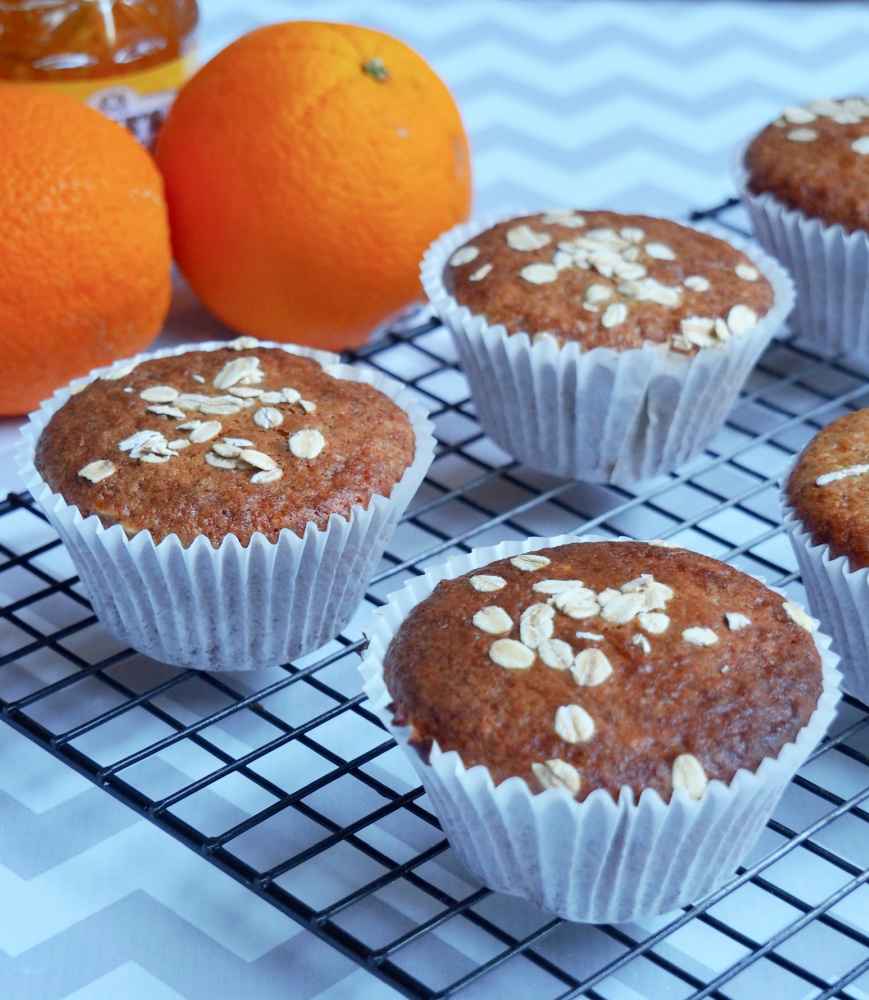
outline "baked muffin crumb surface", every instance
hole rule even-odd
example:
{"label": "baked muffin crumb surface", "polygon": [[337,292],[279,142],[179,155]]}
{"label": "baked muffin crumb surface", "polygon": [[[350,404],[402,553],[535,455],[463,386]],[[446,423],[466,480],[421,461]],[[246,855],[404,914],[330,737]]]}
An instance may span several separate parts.
{"label": "baked muffin crumb surface", "polygon": [[367,505],[374,493],[388,496],[414,458],[414,431],[404,411],[371,385],[329,376],[316,360],[261,345],[252,338],[240,338],[224,349],[191,352],[117,367],[74,393],[52,418],[38,441],[34,463],[49,486],[86,515],[97,514],[105,526],[120,524],[129,536],[147,528],[156,542],[174,532],[185,546],[202,534],[215,546],[230,533],[246,545],[256,531],[274,542],[283,528],[302,536],[309,522],[323,530],[333,512],[348,518],[353,504]]}
{"label": "baked muffin crumb surface", "polygon": [[699,798],[710,780],[731,781],[739,767],[753,770],[796,737],[815,709],[822,689],[820,658],[809,632],[812,623],[800,610],[756,580],[720,562],[685,550],[638,542],[589,542],[565,545],[499,561],[455,579],[442,581],[429,597],[413,608],[389,646],[384,663],[384,678],[392,699],[395,724],[412,726],[410,741],[426,759],[435,740],[442,750],[457,750],[465,766],[486,765],[496,783],[518,774],[534,791],[558,785],[581,799],[599,787],[617,799],[622,786],[632,787],[635,797],[652,787],[667,801],[676,786]]}
{"label": "baked muffin crumb surface", "polygon": [[503,323],[508,333],[527,332],[534,342],[548,339],[560,345],[574,340],[584,349],[608,347],[618,350],[639,347],[648,342],[666,344],[674,351],[689,355],[748,333],[773,305],[773,289],[748,257],[722,240],[667,220],[602,211],[586,212],[561,209],[504,221],[479,234],[453,253],[443,271],[444,287],[457,301],[492,324]]}
{"label": "baked muffin crumb surface", "polygon": [[768,193],[789,208],[798,210],[829,225],[840,224],[848,231],[869,230],[869,98],[851,97],[840,100],[821,99],[786,108],[781,116],[761,131],[750,144],[744,158],[749,188],[754,194]]}
{"label": "baked muffin crumb surface", "polygon": [[815,543],[828,545],[834,558],[845,555],[854,570],[869,566],[869,463],[869,409],[862,409],[841,416],[820,430],[801,453],[786,483],[785,493],[797,516],[803,523]]}

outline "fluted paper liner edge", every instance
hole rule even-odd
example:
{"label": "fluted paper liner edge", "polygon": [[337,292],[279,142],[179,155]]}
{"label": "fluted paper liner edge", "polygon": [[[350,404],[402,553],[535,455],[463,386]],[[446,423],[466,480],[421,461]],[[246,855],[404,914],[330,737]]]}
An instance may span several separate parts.
{"label": "fluted paper liner edge", "polygon": [[562,535],[484,547],[429,570],[392,595],[365,632],[370,642],[360,667],[370,705],[405,751],[418,772],[453,849],[472,874],[492,889],[519,896],[569,920],[592,923],[623,922],[666,912],[706,895],[729,877],[756,840],[790,779],[821,739],[835,714],[840,676],[828,637],[816,631],[813,636],[822,660],[823,690],[815,711],[794,741],[785,745],[776,758],[766,758],[755,773],[740,769],[729,785],[712,780],[699,800],[691,799],[683,789],[675,790],[668,804],[653,790],[645,790],[636,802],[630,788],[623,788],[617,802],[605,790],[595,790],[581,803],[563,789],[550,789],[533,794],[524,780],[515,776],[495,785],[486,766],[465,767],[456,751],[443,752],[435,742],[428,764],[408,742],[409,728],[394,726],[382,665],[386,647],[411,608],[431,592],[440,579],[455,577],[499,559],[549,546],[599,540],[593,536]]}
{"label": "fluted paper liner edge", "polygon": [[[256,347],[280,349],[317,360],[328,373],[340,378],[370,383],[403,409],[412,423],[416,439],[415,457],[388,497],[373,495],[366,509],[356,503],[348,519],[333,513],[324,531],[309,523],[302,537],[284,529],[273,543],[257,532],[245,548],[235,535],[227,535],[216,550],[204,536],[185,548],[174,534],[155,544],[148,530],[128,538],[120,524],[105,528],[96,515],[84,518],[78,508],[51,491],[32,464],[36,443],[45,425],[75,389],[127,361],[100,368],[58,391],[28,418],[18,448],[19,471],[32,495],[66,545],[98,618],[112,633],[136,649],[171,665],[216,671],[259,669],[280,664],[317,648],[339,633],[355,612],[395,526],[419,486],[432,459],[435,445],[432,425],[411,391],[389,377],[341,364],[337,354],[260,340]],[[137,362],[199,350],[216,350],[227,346],[226,342],[211,341],[140,354],[129,360]]]}
{"label": "fluted paper liner edge", "polygon": [[453,252],[467,241],[512,213],[464,223],[441,235],[424,254],[420,277],[433,309],[451,332],[484,431],[508,452],[527,465],[556,475],[598,482],[630,483],[671,471],[701,451],[721,427],[749,373],[793,307],[793,285],[784,269],[755,244],[713,225],[692,227],[722,239],[746,254],[770,282],[774,293],[774,305],[752,330],[717,347],[702,349],[694,356],[682,355],[659,343],[622,351],[599,347],[583,353],[578,344],[532,343],[527,332],[508,335],[502,324],[491,325],[455,300],[443,286],[442,271]]}

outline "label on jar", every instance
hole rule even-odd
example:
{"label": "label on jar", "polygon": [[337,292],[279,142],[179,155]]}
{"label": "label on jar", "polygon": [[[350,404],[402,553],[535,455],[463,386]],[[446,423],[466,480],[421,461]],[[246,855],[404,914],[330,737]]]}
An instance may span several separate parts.
{"label": "label on jar", "polygon": [[183,56],[147,70],[89,80],[63,81],[52,81],[38,84],[64,93],[97,110],[126,127],[143,146],[152,149],[160,128],[179,89],[195,70],[198,61],[194,49]]}

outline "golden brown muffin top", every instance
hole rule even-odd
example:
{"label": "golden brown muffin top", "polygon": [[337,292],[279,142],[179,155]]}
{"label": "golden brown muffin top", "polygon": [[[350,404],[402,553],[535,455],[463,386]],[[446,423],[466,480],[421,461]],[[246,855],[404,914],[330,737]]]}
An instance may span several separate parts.
{"label": "golden brown muffin top", "polygon": [[502,323],[510,334],[525,331],[535,341],[549,337],[561,344],[576,340],[584,350],[601,346],[620,350],[640,347],[647,342],[668,344],[671,349],[688,355],[747,333],[773,305],[773,289],[747,256],[724,241],[667,220],[601,211],[577,211],[564,209],[508,220],[480,233],[452,254],[443,271],[444,286],[457,301],[492,324]]}
{"label": "golden brown muffin top", "polygon": [[174,532],[185,546],[202,534],[216,547],[227,534],[235,534],[245,546],[256,531],[275,542],[282,528],[301,536],[309,522],[324,530],[332,513],[348,518],[354,503],[365,507],[374,494],[388,496],[414,457],[415,437],[406,413],[372,385],[332,377],[313,359],[258,345],[250,338],[241,338],[224,350],[196,351],[115,368],[74,395],[52,417],[38,441],[34,463],[48,486],[85,515],[96,514],[106,526],[120,523],[129,536],[147,528],[156,542]]}
{"label": "golden brown muffin top", "polygon": [[412,725],[411,741],[426,759],[435,740],[442,750],[456,750],[467,768],[480,763],[489,768],[495,783],[517,774],[535,790],[560,784],[581,800],[598,787],[617,797],[625,785],[638,797],[645,788],[655,789],[666,802],[678,785],[699,798],[711,778],[729,783],[740,767],[753,771],[795,737],[813,713],[823,688],[820,659],[806,614],[758,581],[723,563],[686,550],[642,542],[591,542],[564,545],[499,561],[452,580],[441,581],[429,597],[413,608],[387,650],[383,669],[397,725]]}
{"label": "golden brown muffin top", "polygon": [[846,556],[853,570],[869,566],[869,409],[862,409],[841,416],[818,432],[801,454],[786,484],[785,491],[797,517],[801,520],[815,543],[829,545],[833,557]]}
{"label": "golden brown muffin top", "polygon": [[782,116],[768,126],[752,141],[745,154],[745,166],[748,173],[748,188],[754,193],[769,193],[786,206],[829,224],[840,224],[848,231],[869,230],[869,98],[849,98],[842,100],[817,100],[785,109]]}

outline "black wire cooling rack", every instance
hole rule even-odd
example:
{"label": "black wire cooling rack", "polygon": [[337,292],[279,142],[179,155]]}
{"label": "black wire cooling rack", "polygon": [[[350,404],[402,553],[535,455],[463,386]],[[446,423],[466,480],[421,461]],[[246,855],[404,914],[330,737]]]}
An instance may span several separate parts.
{"label": "black wire cooling rack", "polygon": [[[595,927],[567,923],[477,885],[452,855],[409,764],[365,705],[356,671],[363,622],[405,579],[457,552],[511,538],[571,532],[668,538],[736,565],[804,598],[777,506],[776,477],[820,426],[849,409],[869,404],[865,370],[843,359],[822,359],[785,340],[773,344],[754,373],[725,426],[702,456],[671,475],[627,489],[558,480],[520,467],[480,433],[448,336],[436,322],[417,320],[349,358],[402,379],[432,408],[440,446],[431,472],[389,546],[362,608],[342,635],[312,656],[267,672],[212,674],[169,668],[122,647],[96,622],[62,546],[27,496],[11,495],[0,507],[0,592],[11,596],[0,614],[0,714],[3,720],[405,995],[423,998],[568,998],[658,1000],[668,998],[869,999],[869,723],[866,706],[846,696],[832,732],[792,783],[754,851],[726,886],[684,911],[633,924]],[[737,231],[743,223],[739,208],[729,203],[695,217],[711,217]]]}

